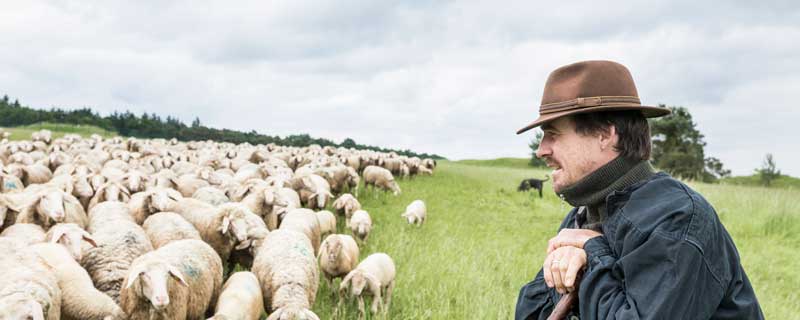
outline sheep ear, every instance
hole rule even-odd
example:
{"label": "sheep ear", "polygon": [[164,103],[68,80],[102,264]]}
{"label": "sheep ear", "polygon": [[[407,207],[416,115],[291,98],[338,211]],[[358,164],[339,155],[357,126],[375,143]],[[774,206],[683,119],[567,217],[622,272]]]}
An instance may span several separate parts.
{"label": "sheep ear", "polygon": [[167,196],[172,199],[176,201],[180,201],[183,197],[179,192],[173,189],[168,189],[167,192]]}
{"label": "sheep ear", "polygon": [[145,272],[145,270],[141,268],[135,268],[137,269],[132,269],[129,273],[126,279],[126,282],[125,289],[128,289],[133,286],[133,285],[135,281],[141,274]]}
{"label": "sheep ear", "polygon": [[66,234],[65,230],[61,229],[60,229],[54,233],[52,239],[50,239],[50,243],[58,243],[59,240]]}
{"label": "sheep ear", "polygon": [[82,238],[94,247],[96,247],[98,246],[92,235],[85,231],[83,231],[82,234]]}
{"label": "sheep ear", "polygon": [[230,218],[226,216],[224,216],[222,222],[221,231],[223,235],[227,233],[230,227]]}
{"label": "sheep ear", "polygon": [[181,272],[175,267],[171,265],[168,268],[170,274],[176,278],[181,284],[188,287],[188,285],[183,276]]}

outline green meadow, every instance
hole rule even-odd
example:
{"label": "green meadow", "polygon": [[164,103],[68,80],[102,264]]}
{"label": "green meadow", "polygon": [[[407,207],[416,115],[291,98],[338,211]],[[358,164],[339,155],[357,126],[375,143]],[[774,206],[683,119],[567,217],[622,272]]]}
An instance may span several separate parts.
{"label": "green meadow", "polygon": [[[433,177],[421,177],[400,181],[403,193],[396,197],[387,194],[364,192],[358,198],[373,217],[374,227],[368,243],[361,251],[362,259],[371,253],[385,252],[392,256],[397,266],[397,282],[388,319],[512,319],[519,288],[532,279],[543,261],[547,240],[554,235],[563,217],[570,208],[555,196],[548,181],[542,200],[532,193],[517,192],[516,188],[521,178],[543,177],[548,171],[525,167],[526,159],[497,159],[454,162],[441,161]],[[800,190],[729,185],[690,183],[692,187],[701,192],[715,207],[739,249],[745,269],[754,287],[767,319],[793,319],[800,310],[800,274],[800,255],[796,252],[800,246],[800,204],[795,199],[800,198]],[[428,210],[428,219],[422,227],[409,226],[400,216],[406,205],[416,199],[425,200]],[[333,318],[336,301],[326,283],[322,282],[314,309],[322,319]],[[336,318],[351,319],[357,316],[357,304],[350,300]]]}

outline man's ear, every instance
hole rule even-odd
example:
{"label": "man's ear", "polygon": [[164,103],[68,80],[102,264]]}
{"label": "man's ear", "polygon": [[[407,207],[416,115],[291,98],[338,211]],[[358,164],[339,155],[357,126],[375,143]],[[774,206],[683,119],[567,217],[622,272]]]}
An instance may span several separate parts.
{"label": "man's ear", "polygon": [[599,131],[598,136],[599,141],[601,150],[606,151],[604,150],[612,149],[616,146],[618,141],[619,141],[619,137],[616,131],[616,127],[613,125],[611,125],[602,130]]}

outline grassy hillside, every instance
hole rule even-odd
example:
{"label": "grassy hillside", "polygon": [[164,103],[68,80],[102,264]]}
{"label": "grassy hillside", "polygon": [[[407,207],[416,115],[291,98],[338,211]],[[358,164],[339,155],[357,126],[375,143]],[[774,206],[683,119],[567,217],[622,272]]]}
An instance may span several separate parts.
{"label": "grassy hillside", "polygon": [[[546,242],[553,235],[569,207],[558,200],[552,191],[546,192],[543,199],[514,191],[520,179],[532,176],[543,176],[548,172],[517,167],[512,160],[509,168],[497,164],[508,160],[482,162],[441,162],[434,176],[402,181],[403,194],[399,196],[365,193],[360,197],[364,206],[372,215],[375,225],[369,244],[362,251],[362,258],[373,252],[386,252],[394,258],[398,268],[398,279],[390,315],[390,319],[512,319],[519,288],[534,276],[543,261]],[[800,310],[800,295],[796,289],[800,284],[800,265],[796,251],[800,244],[800,204],[793,200],[800,196],[800,191],[726,185],[691,184],[714,205],[739,248],[745,269],[754,286],[767,319],[793,318]],[[413,199],[425,199],[429,212],[429,220],[420,228],[409,226],[398,216]],[[323,319],[331,317],[335,301],[326,285],[322,283],[314,309]],[[347,305],[346,319],[355,318],[357,305],[353,302]],[[545,187],[551,191],[549,181]]]}
{"label": "grassy hillside", "polygon": [[62,124],[46,123],[38,123],[38,124],[16,127],[7,127],[2,129],[11,133],[9,140],[29,140],[33,132],[45,129],[49,130],[53,132],[53,139],[61,137],[67,134],[79,134],[84,137],[88,137],[93,134],[98,134],[104,137],[112,137],[118,134],[94,126]]}
{"label": "grassy hillside", "polygon": [[[738,176],[734,177],[726,178],[721,181],[722,184],[738,185],[749,186],[761,186],[762,184],[759,176],[754,174],[749,176]],[[785,175],[783,175],[771,182],[771,188],[787,188],[800,189],[800,179]]]}
{"label": "grassy hillside", "polygon": [[500,167],[513,168],[526,169],[531,168],[528,164],[530,159],[522,158],[496,158],[498,159],[478,160],[463,160],[457,161],[458,164],[475,165],[479,166],[492,167]]}

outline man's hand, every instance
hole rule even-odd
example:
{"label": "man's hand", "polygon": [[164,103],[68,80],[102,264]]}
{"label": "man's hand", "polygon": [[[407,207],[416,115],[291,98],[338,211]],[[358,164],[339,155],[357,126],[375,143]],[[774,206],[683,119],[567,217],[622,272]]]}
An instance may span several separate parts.
{"label": "man's hand", "polygon": [[571,246],[563,246],[556,249],[548,255],[544,262],[543,267],[544,278],[548,287],[552,288],[555,287],[557,291],[561,294],[569,293],[575,290],[577,273],[586,265],[587,259],[585,250]]}
{"label": "man's hand", "polygon": [[557,236],[549,240],[547,252],[549,254],[561,247],[570,246],[582,249],[586,241],[592,238],[603,235],[600,233],[592,230],[584,229],[565,229],[560,230]]}

